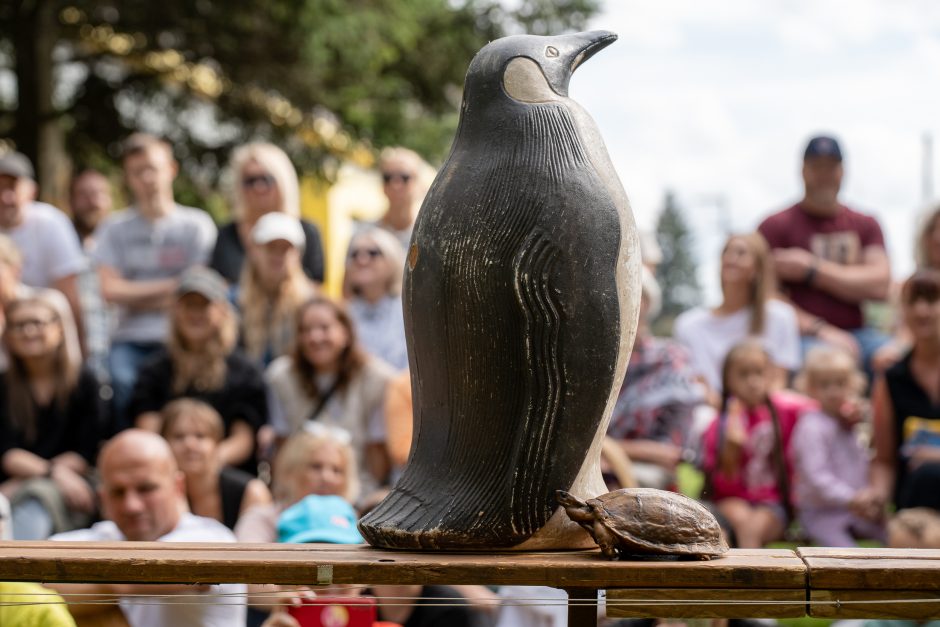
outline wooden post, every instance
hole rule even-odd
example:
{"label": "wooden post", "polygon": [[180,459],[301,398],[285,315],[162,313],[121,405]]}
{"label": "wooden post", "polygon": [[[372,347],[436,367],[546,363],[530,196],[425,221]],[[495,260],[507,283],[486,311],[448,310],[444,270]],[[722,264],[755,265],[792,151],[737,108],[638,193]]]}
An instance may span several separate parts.
{"label": "wooden post", "polygon": [[594,588],[565,588],[568,595],[568,627],[596,627],[597,623],[597,605],[598,589]]}

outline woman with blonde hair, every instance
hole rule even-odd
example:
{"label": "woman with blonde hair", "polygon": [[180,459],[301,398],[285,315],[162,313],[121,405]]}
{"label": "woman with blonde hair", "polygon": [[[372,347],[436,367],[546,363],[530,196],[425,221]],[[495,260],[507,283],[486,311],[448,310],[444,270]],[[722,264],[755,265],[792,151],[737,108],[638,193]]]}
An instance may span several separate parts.
{"label": "woman with blonde hair", "polygon": [[400,297],[404,267],[404,252],[399,242],[391,233],[376,227],[368,227],[354,235],[350,243],[344,279],[344,292],[349,312],[354,321],[361,344],[367,352],[382,359],[396,369],[401,370],[408,367],[408,360],[404,329],[403,311]]}
{"label": "woman with blonde hair", "polygon": [[263,377],[259,368],[236,349],[237,319],[228,301],[224,280],[215,271],[194,266],[181,277],[176,300],[171,309],[171,327],[167,346],[144,365],[139,374],[128,410],[138,427],[161,432],[163,419],[160,412],[169,401],[184,397],[193,397],[207,402],[224,418],[226,434],[218,446],[220,462],[239,467],[254,475],[255,432],[267,421],[267,407]]}
{"label": "woman with blonde hair", "polygon": [[98,384],[93,372],[80,366],[66,339],[59,312],[53,302],[40,295],[6,304],[6,327],[3,338],[11,360],[0,387],[0,492],[12,500],[14,537],[18,539],[44,539],[54,532],[65,531],[88,522],[95,509],[95,500],[90,480],[99,442],[104,431]]}
{"label": "woman with blonde hair", "polygon": [[222,465],[218,446],[224,436],[224,422],[218,412],[206,403],[195,399],[182,398],[170,402],[162,410],[162,427],[161,434],[167,441],[186,480],[186,494],[190,509],[196,515],[216,519],[233,530],[241,515],[252,507],[272,502],[271,493],[263,482],[242,471]]}
{"label": "woman with blonde hair", "polygon": [[263,142],[254,142],[237,147],[232,154],[230,168],[234,181],[232,215],[233,221],[220,229],[209,267],[217,271],[231,284],[238,283],[245,262],[246,252],[250,252],[253,245],[251,234],[257,220],[268,213],[280,212],[299,220],[304,238],[302,265],[304,273],[313,281],[322,283],[324,276],[324,258],[320,234],[316,226],[310,222],[300,219],[300,195],[298,179],[294,167],[286,153],[275,145]]}
{"label": "woman with blonde hair", "polygon": [[[896,283],[891,286],[890,307],[892,314],[889,326],[892,332],[892,338],[880,347],[871,357],[871,365],[874,373],[882,373],[902,359],[911,348],[914,339],[903,318],[900,289],[900,285]],[[920,218],[914,241],[914,261],[918,269],[940,270],[940,204],[932,208]]]}
{"label": "woman with blonde hair", "polygon": [[682,314],[675,321],[674,336],[689,352],[695,372],[704,380],[716,399],[721,390],[721,372],[722,364],[730,348],[748,337],[760,338],[767,349],[775,368],[774,389],[784,386],[789,372],[799,369],[801,353],[798,321],[793,307],[775,298],[775,279],[769,247],[762,236],[755,233],[729,235],[721,254],[720,276],[723,301],[715,308],[697,307]]}
{"label": "woman with blonde hair", "polygon": [[242,320],[241,343],[248,356],[258,364],[266,366],[275,359],[290,352],[294,348],[295,334],[295,315],[298,307],[315,294],[315,288],[301,268],[301,257],[305,244],[301,224],[297,219],[282,213],[270,213],[259,219],[252,231],[253,246],[244,267],[237,291],[237,300]]}
{"label": "woman with blonde hair", "polygon": [[380,153],[379,166],[383,184],[383,191],[388,201],[387,211],[374,225],[393,233],[404,250],[408,248],[414,223],[422,201],[433,177],[434,170],[422,157],[412,150],[402,147],[387,147]]}
{"label": "woman with blonde hair", "polygon": [[[347,434],[339,430],[322,428],[315,431],[301,431],[287,439],[278,452],[273,462],[273,486],[274,502],[251,507],[240,518],[234,530],[237,541],[241,543],[269,543],[278,541],[278,519],[283,511],[310,495],[339,496],[352,505],[359,498],[359,479],[356,459]],[[249,619],[256,618],[257,622],[249,620],[249,624],[258,624],[263,618],[263,612],[268,612],[289,600],[298,598],[297,586],[280,587],[275,585],[249,584]],[[284,590],[280,601],[274,598],[274,593]]]}
{"label": "woman with blonde hair", "polygon": [[357,463],[348,435],[341,431],[323,428],[315,431],[300,431],[286,440],[276,455],[273,465],[272,490],[275,502],[250,508],[240,520],[235,529],[237,539],[241,542],[275,542],[277,538],[276,521],[283,510],[311,494],[339,496],[354,505],[359,497],[360,486]]}

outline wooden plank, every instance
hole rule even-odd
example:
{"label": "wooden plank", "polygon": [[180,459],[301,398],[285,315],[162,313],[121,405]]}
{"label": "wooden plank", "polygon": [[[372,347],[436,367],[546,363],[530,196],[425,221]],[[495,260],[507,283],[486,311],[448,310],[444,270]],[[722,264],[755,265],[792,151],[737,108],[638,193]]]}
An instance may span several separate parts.
{"label": "wooden plank", "polygon": [[704,618],[789,618],[803,617],[806,613],[806,591],[799,589],[740,589],[736,590],[695,588],[639,589],[608,589],[607,594],[607,617],[612,618],[673,618],[677,619]]}
{"label": "wooden plank", "polygon": [[806,589],[805,564],[790,550],[734,550],[720,559],[705,561],[607,561],[596,551],[485,554],[387,551],[364,546],[322,545],[279,545],[132,543],[0,542],[0,580],[22,581],[85,582],[217,583],[238,582],[289,584],[337,583],[386,584],[454,584],[458,583],[540,585],[562,588],[683,588],[737,588]]}
{"label": "wooden plank", "polygon": [[839,549],[801,548],[796,552],[806,564],[809,586],[812,590],[921,590],[929,591],[940,590],[940,550],[843,548]]}
{"label": "wooden plank", "polygon": [[799,547],[795,552],[802,558],[829,558],[852,559],[889,558],[916,560],[925,560],[940,559],[940,549],[909,549],[887,548],[868,548],[856,547],[852,548],[842,547]]}
{"label": "wooden plank", "polygon": [[[812,590],[810,594],[809,616],[828,619],[856,619],[867,618],[924,620],[940,618],[940,593],[916,590]],[[937,599],[936,601],[922,602],[925,598]]]}

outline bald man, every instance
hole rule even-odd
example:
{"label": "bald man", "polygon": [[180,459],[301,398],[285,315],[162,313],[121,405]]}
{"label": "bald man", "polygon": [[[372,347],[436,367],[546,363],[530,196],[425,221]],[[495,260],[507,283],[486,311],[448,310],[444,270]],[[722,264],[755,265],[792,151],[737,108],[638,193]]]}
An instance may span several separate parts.
{"label": "bald man", "polygon": [[[152,432],[130,429],[119,433],[103,447],[98,458],[100,481],[98,491],[105,520],[87,529],[55,535],[52,540],[81,541],[235,542],[235,536],[220,522],[191,514],[186,504],[183,477],[165,440]],[[120,606],[130,627],[156,627],[166,625],[174,627],[219,627],[245,624],[245,600],[236,596],[215,597],[219,594],[232,595],[245,592],[245,585],[227,584],[202,588],[175,585],[75,584],[58,584],[53,587],[61,593],[95,593],[117,595],[144,594],[166,594],[178,591],[190,595],[202,591],[207,593],[206,598],[192,597],[187,604],[169,604],[158,599],[121,599]],[[74,614],[86,615],[108,607],[99,605],[74,605],[69,607]]]}

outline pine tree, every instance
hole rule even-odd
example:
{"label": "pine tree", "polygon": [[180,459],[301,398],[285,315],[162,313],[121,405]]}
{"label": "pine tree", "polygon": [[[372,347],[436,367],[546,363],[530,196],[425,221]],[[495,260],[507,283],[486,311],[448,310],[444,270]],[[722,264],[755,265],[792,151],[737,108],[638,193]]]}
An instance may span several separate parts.
{"label": "pine tree", "polygon": [[656,230],[657,241],[662,251],[662,261],[657,268],[656,277],[662,290],[662,308],[655,331],[669,333],[672,322],[677,315],[701,303],[702,297],[697,272],[697,263],[694,257],[694,243],[693,238],[673,192],[668,189],[665,195],[664,206],[657,223]]}

